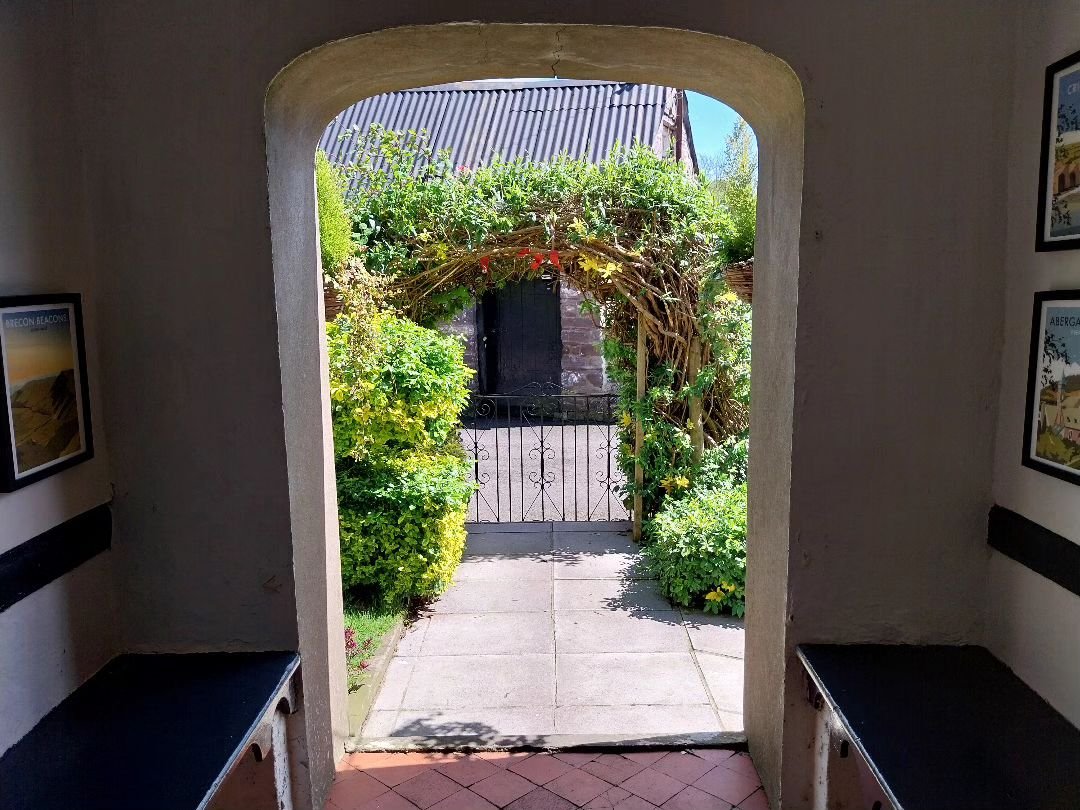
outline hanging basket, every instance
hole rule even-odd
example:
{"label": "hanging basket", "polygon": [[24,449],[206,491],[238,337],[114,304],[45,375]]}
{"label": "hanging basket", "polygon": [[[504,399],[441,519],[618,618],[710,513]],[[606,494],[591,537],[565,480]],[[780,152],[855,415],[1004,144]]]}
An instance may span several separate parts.
{"label": "hanging basket", "polygon": [[752,303],[754,259],[751,259],[729,265],[724,269],[723,274],[726,283],[739,298],[749,304]]}

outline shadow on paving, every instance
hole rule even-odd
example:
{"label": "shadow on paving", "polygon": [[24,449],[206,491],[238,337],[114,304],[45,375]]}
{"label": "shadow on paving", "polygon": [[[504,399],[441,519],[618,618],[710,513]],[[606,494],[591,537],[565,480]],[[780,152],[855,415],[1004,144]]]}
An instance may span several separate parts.
{"label": "shadow on paving", "polygon": [[628,525],[542,523],[523,527],[471,525],[465,556],[450,589],[421,613],[402,638],[363,729],[363,740],[408,747],[487,745],[521,748],[574,744],[692,745],[734,741],[742,733],[743,631],[741,620],[677,611],[660,593],[655,580],[648,579],[639,548],[630,538]]}

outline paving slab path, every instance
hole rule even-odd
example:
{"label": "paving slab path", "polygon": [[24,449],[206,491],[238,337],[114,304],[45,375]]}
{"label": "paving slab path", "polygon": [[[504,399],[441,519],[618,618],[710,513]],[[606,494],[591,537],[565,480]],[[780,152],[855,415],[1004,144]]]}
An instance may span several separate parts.
{"label": "paving slab path", "polygon": [[361,739],[411,738],[437,742],[456,740],[507,745],[545,745],[552,740],[669,741],[674,745],[742,731],[743,627],[741,620],[673,609],[647,574],[627,523],[549,523],[473,524],[454,585],[405,631],[362,732]]}

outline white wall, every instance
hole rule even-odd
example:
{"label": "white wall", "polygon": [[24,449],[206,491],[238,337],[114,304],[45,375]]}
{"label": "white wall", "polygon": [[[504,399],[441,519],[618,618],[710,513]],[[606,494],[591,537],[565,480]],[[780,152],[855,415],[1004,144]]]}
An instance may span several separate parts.
{"label": "white wall", "polygon": [[[295,325],[276,322],[263,135],[263,93],[279,70],[302,53],[332,40],[393,26],[460,20],[638,24],[694,29],[752,42],[790,64],[806,94],[805,176],[798,256],[782,257],[800,266],[794,370],[790,521],[792,550],[787,593],[777,596],[788,640],[964,641],[982,638],[986,514],[989,504],[1000,325],[1006,148],[1003,121],[1007,119],[1013,3],[972,1],[869,4],[825,0],[779,6],[748,0],[659,4],[642,0],[507,2],[458,0],[426,5],[355,2],[202,5],[195,14],[186,3],[75,4],[94,119],[88,121],[94,214],[108,311],[101,324],[110,407],[106,416],[117,484],[117,563],[121,570],[127,644],[148,648],[295,643],[292,550],[307,539],[290,536],[289,484],[277,344]],[[775,695],[759,732],[775,744],[782,720],[799,712],[797,681],[786,695]],[[792,721],[789,732],[791,807],[799,801],[798,726]],[[634,53],[589,54],[634,65]],[[707,89],[717,78],[703,75],[696,89]]]}
{"label": "white wall", "polygon": [[[67,3],[0,4],[0,236],[0,295],[79,291],[84,297],[92,414],[99,417],[103,411],[96,340],[96,300],[87,232],[77,120],[72,110],[70,9]],[[0,752],[6,749],[79,683],[109,659],[115,648],[109,555],[103,555],[38,591],[0,614]],[[95,420],[95,459],[12,493],[0,494],[0,553],[8,551],[34,536],[110,498],[106,445],[101,419]]]}
{"label": "white wall", "polygon": [[[687,3],[449,0],[436,6],[355,2],[190,5],[164,0],[151,4],[74,2],[0,8],[0,293],[77,288],[87,294],[91,360],[97,416],[97,460],[0,500],[0,549],[9,547],[110,496],[101,427],[108,430],[116,492],[116,550],[0,615],[1,716],[31,706],[0,730],[0,749],[113,649],[106,592],[110,559],[117,569],[123,646],[144,649],[295,647],[299,635],[293,553],[312,537],[293,537],[291,515],[322,503],[291,503],[278,341],[297,327],[278,318],[272,265],[263,116],[265,88],[288,61],[325,42],[392,26],[464,20],[641,24],[696,29],[755,43],[790,64],[805,93],[805,169],[799,239],[797,308],[790,508],[791,551],[786,592],[776,596],[787,641],[977,641],[983,639],[1075,722],[1080,718],[1080,617],[1074,597],[995,555],[986,576],[985,518],[993,499],[1080,543],[1079,489],[1024,469],[1018,464],[1031,291],[1052,286],[1077,286],[1077,253],[1034,255],[1032,248],[1043,66],[1080,47],[1078,12],[1073,3],[935,2],[856,4],[834,0],[776,6],[749,0]],[[757,722],[771,791],[780,788],[779,735],[786,734],[785,806],[801,805],[800,699],[789,649],[787,690]],[[67,641],[85,639],[91,653],[73,652]],[[601,56],[634,64],[635,54],[612,53]]]}
{"label": "white wall", "polygon": [[[1045,67],[1080,49],[1080,5],[1069,0],[1025,6],[1017,24],[1014,85],[1009,121],[1005,316],[993,489],[995,501],[1080,544],[1080,487],[1021,466],[1033,292],[1043,290],[1080,288],[1080,251],[1034,252]],[[987,592],[987,638],[989,647],[1073,723],[1080,726],[1080,598],[997,552],[990,552]]]}

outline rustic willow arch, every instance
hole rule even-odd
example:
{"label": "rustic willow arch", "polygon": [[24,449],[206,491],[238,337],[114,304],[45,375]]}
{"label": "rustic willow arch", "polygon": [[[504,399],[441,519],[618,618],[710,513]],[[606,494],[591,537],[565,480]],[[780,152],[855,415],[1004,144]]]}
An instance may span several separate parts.
{"label": "rustic willow arch", "polygon": [[[543,163],[495,158],[480,167],[455,166],[454,154],[432,152],[425,132],[393,132],[373,123],[367,131],[347,130],[341,137],[351,157],[339,175],[343,187],[348,182],[360,244],[350,272],[339,266],[345,258],[340,248],[324,254],[331,282],[368,288],[375,282],[386,302],[421,325],[447,321],[489,291],[516,282],[544,277],[568,284],[582,294],[587,309],[615,349],[608,358],[618,366],[623,407],[646,419],[660,418],[680,432],[689,428],[694,459],[700,461],[706,445],[713,446],[744,432],[748,426],[749,308],[725,286],[721,273],[736,235],[728,209],[685,166],[640,144],[616,148],[598,161],[562,156]],[[657,386],[648,404],[635,402],[625,375],[633,377],[636,363]],[[326,215],[326,226],[332,230],[343,215]],[[630,355],[640,335],[644,337],[637,360]]]}
{"label": "rustic willow arch", "polygon": [[[708,280],[700,268],[660,268],[650,257],[607,242],[575,240],[570,223],[556,221],[551,226],[529,226],[489,239],[483,247],[455,247],[443,258],[426,251],[417,257],[427,268],[419,273],[401,278],[390,290],[406,315],[423,322],[425,303],[448,289],[466,287],[476,296],[493,287],[535,278],[542,272],[555,272],[562,283],[568,283],[602,311],[601,325],[607,335],[629,345],[636,345],[639,330],[644,332],[646,354],[639,359],[649,367],[664,364],[673,370],[675,391],[694,385],[700,370],[711,362],[711,349],[702,320],[702,295],[709,294],[711,306],[738,305],[720,289],[718,279],[707,292]],[[748,427],[749,408],[731,397],[727,389],[711,387],[697,395],[667,403],[667,417],[678,425],[690,423],[698,453],[707,442],[715,443]]]}

